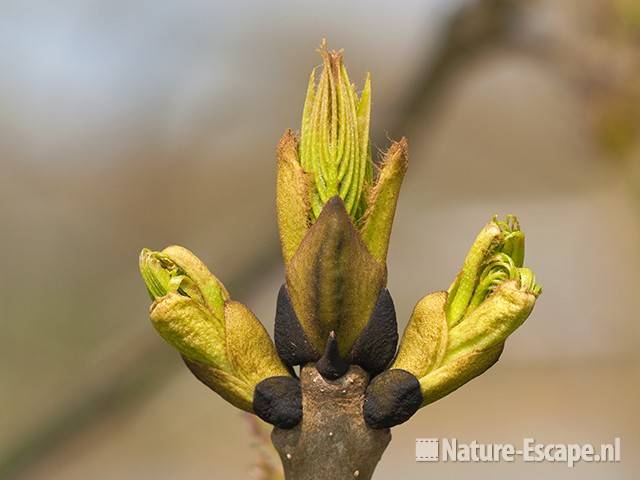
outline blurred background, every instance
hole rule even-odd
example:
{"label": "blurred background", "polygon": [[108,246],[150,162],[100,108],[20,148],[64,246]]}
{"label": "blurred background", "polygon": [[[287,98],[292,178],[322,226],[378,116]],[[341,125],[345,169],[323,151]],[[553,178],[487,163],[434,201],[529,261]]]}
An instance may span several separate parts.
{"label": "blurred background", "polygon": [[[528,322],[510,339],[500,362],[484,375],[399,426],[374,478],[631,479],[640,471],[640,377],[638,284],[640,229],[640,3],[636,0],[483,0],[268,2],[65,0],[58,2],[0,0],[0,249],[5,270],[0,281],[0,479],[167,479],[268,478],[272,457],[259,422],[251,422],[193,378],[176,355],[151,328],[147,318],[148,298],[137,270],[138,250],[178,243],[192,249],[230,289],[232,296],[250,306],[267,327],[272,330],[277,289],[283,278],[275,220],[275,145],[286,127],[298,128],[309,71],[320,62],[315,50],[323,36],[333,48],[344,48],[351,78],[361,85],[367,70],[373,77],[373,145],[380,150],[404,134],[410,142],[410,166],[398,208],[389,259],[389,284],[402,328],[418,298],[449,286],[475,234],[493,213],[517,213],[527,235],[527,264],[535,270],[545,290]],[[617,436],[623,441],[620,464],[528,464],[523,462],[490,464],[414,463],[415,437],[454,437],[469,442],[520,443],[525,436],[544,442],[607,443]]]}

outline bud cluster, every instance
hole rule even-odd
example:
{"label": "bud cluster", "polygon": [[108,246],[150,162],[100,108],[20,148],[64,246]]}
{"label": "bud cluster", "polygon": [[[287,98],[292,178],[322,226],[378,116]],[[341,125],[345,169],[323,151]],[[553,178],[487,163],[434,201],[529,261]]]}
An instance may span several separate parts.
{"label": "bud cluster", "polygon": [[407,140],[392,143],[375,169],[371,160],[369,136],[371,85],[368,75],[360,96],[350,81],[340,52],[328,51],[324,42],[320,49],[323,65],[319,80],[311,73],[303,114],[300,138],[288,129],[278,145],[276,203],[278,226],[286,274],[278,295],[273,342],[251,310],[231,298],[223,285],[192,252],[176,245],[158,252],[144,249],[140,256],[140,271],[152,300],[149,317],[158,333],[180,353],[195,376],[234,405],[286,430],[297,426],[302,418],[302,391],[294,367],[311,368],[328,382],[337,382],[350,372],[367,381],[362,413],[368,429],[384,429],[408,420],[419,408],[440,399],[491,367],[502,353],[506,339],[528,318],[541,291],[532,271],[524,266],[525,238],[516,217],[493,218],[478,234],[449,290],[426,295],[416,305],[398,348],[398,332],[394,304],[387,287],[386,257],[401,185],[407,168]]}

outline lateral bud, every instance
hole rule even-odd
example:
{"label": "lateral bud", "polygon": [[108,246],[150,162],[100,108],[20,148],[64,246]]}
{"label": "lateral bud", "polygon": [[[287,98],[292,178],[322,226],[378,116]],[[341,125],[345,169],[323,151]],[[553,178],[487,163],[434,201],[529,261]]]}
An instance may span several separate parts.
{"label": "lateral bud", "polygon": [[328,380],[336,380],[345,374],[349,368],[349,366],[342,358],[339,353],[337,340],[335,332],[331,331],[327,342],[324,354],[316,364],[316,368],[323,377]]}

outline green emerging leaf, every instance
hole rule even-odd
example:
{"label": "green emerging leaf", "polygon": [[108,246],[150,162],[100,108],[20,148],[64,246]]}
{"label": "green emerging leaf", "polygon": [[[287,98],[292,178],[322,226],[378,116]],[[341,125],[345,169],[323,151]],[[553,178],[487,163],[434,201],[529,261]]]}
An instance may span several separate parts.
{"label": "green emerging leaf", "polygon": [[457,325],[465,315],[469,314],[483,302],[498,286],[508,280],[519,280],[522,275],[526,277],[529,285],[527,290],[536,295],[540,295],[541,287],[535,283],[535,277],[531,271],[523,269],[525,246],[525,237],[515,216],[509,214],[504,221],[498,220],[496,216],[481,230],[468,253],[461,271],[450,288],[448,301],[446,306],[447,320],[450,327]]}
{"label": "green emerging leaf", "polygon": [[140,255],[140,271],[149,292],[154,301],[150,310],[150,318],[154,327],[164,340],[179,351],[190,369],[200,380],[238,408],[251,411],[255,387],[260,381],[273,376],[288,376],[289,372],[281,361],[267,332],[250,310],[240,303],[230,300],[228,292],[222,284],[193,253],[183,247],[171,246],[160,252],[143,249]]}
{"label": "green emerging leaf", "polygon": [[319,79],[316,85],[315,70],[311,73],[303,112],[299,152],[301,167],[313,177],[313,188],[311,194],[311,216],[312,222],[317,219],[325,203],[331,198],[338,195],[343,199],[347,211],[352,218],[356,219],[364,210],[361,205],[362,193],[366,183],[371,181],[372,169],[370,165],[369,132],[371,93],[370,79],[368,75],[360,99],[342,61],[342,51],[328,51],[324,40],[319,50],[324,63]]}

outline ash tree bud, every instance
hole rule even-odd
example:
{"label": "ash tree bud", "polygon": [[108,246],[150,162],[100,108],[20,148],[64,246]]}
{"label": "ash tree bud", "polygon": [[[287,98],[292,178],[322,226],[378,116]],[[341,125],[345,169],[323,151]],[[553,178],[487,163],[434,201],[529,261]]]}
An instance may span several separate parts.
{"label": "ash tree bud", "polygon": [[409,419],[419,408],[440,399],[490,368],[500,357],[506,340],[529,316],[541,291],[533,272],[524,266],[525,238],[516,217],[493,218],[477,236],[449,290],[432,293],[420,300],[414,309],[399,346],[395,308],[387,284],[386,259],[401,186],[408,166],[408,147],[405,138],[393,143],[374,167],[369,137],[371,108],[371,80],[368,74],[360,94],[350,80],[341,51],[329,51],[324,40],[319,51],[323,62],[318,76],[312,70],[303,109],[300,136],[287,129],[277,148],[276,212],[282,253],[285,265],[285,280],[278,295],[273,343],[261,323],[246,306],[231,299],[224,286],[191,251],[174,245],[156,253],[145,248],[140,255],[140,272],[153,302],[150,309],[151,322],[159,334],[180,353],[189,369],[197,378],[235,406],[254,413],[282,430],[297,427],[303,418],[301,385],[292,367],[314,365],[319,379],[335,386],[350,376],[360,378],[364,399],[361,414],[370,429],[386,429]]}
{"label": "ash tree bud", "polygon": [[316,86],[315,69],[311,72],[303,113],[299,152],[302,168],[313,176],[313,186],[311,194],[311,219],[317,219],[327,201],[337,195],[344,201],[346,210],[352,218],[357,218],[363,213],[364,207],[361,201],[364,184],[372,178],[372,166],[370,158],[369,135],[371,100],[371,90],[370,79],[368,74],[360,97],[351,82],[342,60],[342,51],[328,51],[324,40],[319,51],[324,63]]}
{"label": "ash tree bud", "polygon": [[[279,299],[276,318],[275,337],[278,350],[288,364],[302,364],[318,360],[326,347],[330,332],[335,331],[339,355],[351,363],[360,365],[374,374],[385,368],[395,353],[397,342],[397,328],[393,304],[386,290],[386,257],[393,219],[401,185],[407,165],[407,145],[404,139],[391,146],[376,170],[371,159],[369,133],[371,106],[371,82],[368,74],[360,95],[350,80],[340,51],[329,51],[324,40],[319,50],[323,62],[318,79],[312,70],[303,111],[300,140],[289,130],[284,133],[277,151],[278,161],[276,207],[285,271],[286,302]],[[386,310],[381,315],[379,301],[385,299]]]}
{"label": "ash tree bud", "polygon": [[[287,377],[296,382],[278,356],[267,332],[250,310],[240,303],[232,300],[222,284],[193,253],[182,247],[172,246],[156,253],[145,248],[141,253],[139,262],[141,274],[149,292],[154,301],[150,309],[150,317],[152,324],[162,338],[179,351],[187,365],[197,378],[238,408],[253,412],[254,391],[257,385],[269,377]],[[288,411],[295,411],[290,402],[297,400],[294,396],[284,401],[290,405]]]}
{"label": "ash tree bud", "polygon": [[[506,338],[520,326],[530,314],[541,291],[531,270],[524,267],[524,236],[515,217],[509,216],[505,222],[495,218],[482,229],[468,253],[460,273],[448,291],[429,294],[416,305],[404,334],[396,357],[389,372],[398,369],[411,375],[420,386],[422,407],[448,394],[485,371],[498,360],[503,350]],[[388,418],[383,416],[384,409],[378,408],[368,416],[371,428],[399,421],[395,413],[400,407],[394,404],[388,410]],[[379,387],[367,392],[366,405],[392,405],[375,397],[390,394]],[[402,388],[399,384],[386,389]],[[405,405],[402,411],[409,412]]]}

